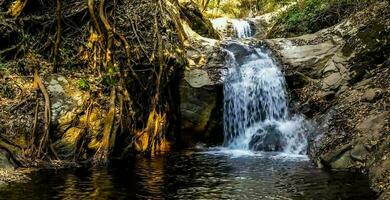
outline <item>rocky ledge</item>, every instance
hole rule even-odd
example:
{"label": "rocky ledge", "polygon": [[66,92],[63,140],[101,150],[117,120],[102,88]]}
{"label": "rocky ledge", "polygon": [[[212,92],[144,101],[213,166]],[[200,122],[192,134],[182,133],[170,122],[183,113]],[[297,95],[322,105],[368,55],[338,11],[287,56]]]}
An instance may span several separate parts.
{"label": "rocky ledge", "polygon": [[356,170],[369,173],[371,184],[374,190],[382,193],[381,199],[389,199],[390,181],[390,103],[390,7],[388,2],[383,1],[374,4],[337,25],[313,34],[292,38],[269,39],[265,41],[282,63],[293,101],[298,103],[294,106],[297,110],[303,113],[316,124],[318,128],[310,137],[309,156],[318,166],[326,168]]}

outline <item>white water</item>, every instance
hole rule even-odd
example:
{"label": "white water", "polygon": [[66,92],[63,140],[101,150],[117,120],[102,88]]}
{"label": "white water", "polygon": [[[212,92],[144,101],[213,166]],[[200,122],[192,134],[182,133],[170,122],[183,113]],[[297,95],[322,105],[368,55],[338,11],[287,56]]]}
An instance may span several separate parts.
{"label": "white water", "polygon": [[[233,53],[226,49],[228,56],[226,61],[227,73],[224,78],[224,120],[225,146],[231,149],[246,150],[258,150],[281,151],[287,154],[305,154],[307,143],[304,134],[304,121],[302,117],[290,115],[287,104],[288,104],[284,77],[280,70],[275,63],[267,53],[261,49],[253,49],[245,54],[243,58],[236,58]],[[266,137],[277,138],[272,140],[275,144],[266,141]],[[251,48],[245,45],[246,50]],[[264,143],[267,148],[264,149]],[[241,52],[240,56],[243,56]]]}
{"label": "white water", "polygon": [[234,31],[235,37],[240,38],[247,38],[252,36],[253,35],[253,31],[252,30],[249,22],[245,20],[239,19],[232,19],[222,18],[219,18],[211,20],[213,27],[214,28],[220,31],[222,31],[226,30],[229,22],[231,22],[232,26]]}
{"label": "white water", "polygon": [[232,19],[232,23],[234,31],[235,31],[236,37],[241,38],[247,38],[252,36],[252,32],[250,24],[248,21],[239,19]]}

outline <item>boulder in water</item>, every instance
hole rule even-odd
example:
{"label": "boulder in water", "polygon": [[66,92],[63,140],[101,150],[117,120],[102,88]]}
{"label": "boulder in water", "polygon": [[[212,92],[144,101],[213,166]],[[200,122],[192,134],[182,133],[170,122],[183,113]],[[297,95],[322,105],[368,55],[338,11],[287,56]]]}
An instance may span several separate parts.
{"label": "boulder in water", "polygon": [[252,137],[250,142],[249,143],[249,147],[251,150],[260,151],[283,151],[285,146],[286,141],[285,140],[283,134],[279,131],[275,125],[271,125],[263,129],[259,129]]}

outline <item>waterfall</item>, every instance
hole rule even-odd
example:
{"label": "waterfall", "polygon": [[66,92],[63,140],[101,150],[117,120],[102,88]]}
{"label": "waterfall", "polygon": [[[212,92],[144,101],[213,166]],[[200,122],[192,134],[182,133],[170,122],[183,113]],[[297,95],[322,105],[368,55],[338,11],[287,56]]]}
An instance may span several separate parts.
{"label": "waterfall", "polygon": [[231,24],[231,26],[234,32],[234,37],[239,38],[247,38],[252,36],[253,34],[253,32],[250,24],[247,20],[237,19],[217,18],[210,21],[212,22],[213,28],[223,32],[227,31],[228,27],[228,24]]}
{"label": "waterfall", "polygon": [[296,154],[304,154],[306,151],[306,140],[304,136],[304,122],[303,118],[289,113],[285,82],[284,76],[274,61],[266,51],[260,48],[253,48],[236,42],[232,42],[224,49],[227,53],[226,65],[227,71],[224,78],[224,110],[223,114],[224,122],[224,132],[225,136],[224,145],[233,149],[251,150],[272,151],[278,151]]}
{"label": "waterfall", "polygon": [[236,37],[241,38],[247,38],[252,36],[252,32],[250,24],[248,21],[239,19],[232,19],[232,23],[234,31],[235,31]]}

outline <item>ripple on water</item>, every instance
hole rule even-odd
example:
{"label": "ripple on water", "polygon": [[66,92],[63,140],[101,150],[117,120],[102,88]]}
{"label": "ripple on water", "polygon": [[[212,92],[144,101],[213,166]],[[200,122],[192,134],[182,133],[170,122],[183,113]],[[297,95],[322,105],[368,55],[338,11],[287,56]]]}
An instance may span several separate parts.
{"label": "ripple on water", "polygon": [[342,199],[366,200],[375,199],[375,194],[369,190],[367,177],[357,174],[342,172],[326,172],[312,167],[309,161],[305,158],[288,158],[288,155],[251,152],[242,152],[219,148],[210,148],[212,149],[178,152],[173,152],[167,155],[150,159],[140,157],[136,158],[129,163],[115,163],[107,167],[54,170],[43,170],[31,174],[31,181],[19,184],[13,184],[6,187],[0,188],[0,199],[148,199],[294,199]]}

